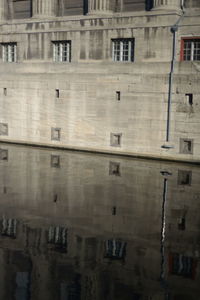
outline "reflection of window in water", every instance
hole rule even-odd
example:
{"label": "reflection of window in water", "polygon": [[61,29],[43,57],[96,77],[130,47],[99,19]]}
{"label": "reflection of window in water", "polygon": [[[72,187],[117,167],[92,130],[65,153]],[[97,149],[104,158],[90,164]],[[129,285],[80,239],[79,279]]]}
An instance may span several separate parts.
{"label": "reflection of window in water", "polygon": [[169,257],[169,269],[171,274],[178,275],[180,276],[194,279],[196,271],[197,263],[192,257],[181,255],[183,254],[174,253],[176,254],[170,254]]}
{"label": "reflection of window in water", "polygon": [[7,236],[9,237],[16,238],[16,232],[17,220],[15,219],[7,219],[4,217],[2,218],[1,229],[1,235]]}
{"label": "reflection of window in water", "polygon": [[191,185],[192,179],[192,171],[180,170],[178,170],[178,185]]}
{"label": "reflection of window in water", "polygon": [[7,162],[8,158],[8,150],[6,149],[0,149],[0,160],[6,160]]}
{"label": "reflection of window in water", "polygon": [[181,230],[185,230],[186,226],[186,221],[185,217],[182,217],[178,219],[178,229]]}
{"label": "reflection of window in water", "polygon": [[120,163],[114,162],[110,162],[109,167],[109,175],[121,176],[120,175]]}
{"label": "reflection of window in water", "polygon": [[95,299],[97,298],[96,293],[96,285],[95,285],[97,278],[96,280],[95,276],[86,276],[88,275],[84,276],[83,286],[84,292],[83,290],[84,298],[85,299]]}
{"label": "reflection of window in water", "polygon": [[109,258],[118,259],[123,259],[125,257],[126,243],[122,241],[113,239],[111,240],[107,240],[106,243],[106,253],[105,257]]}
{"label": "reflection of window in water", "polygon": [[49,229],[48,234],[48,243],[51,244],[55,245],[56,249],[66,251],[67,249],[67,229],[63,227],[58,226],[56,227],[51,226]]}
{"label": "reflection of window in water", "polygon": [[59,168],[60,166],[60,156],[58,155],[51,155],[51,167]]}
{"label": "reflection of window in water", "polygon": [[15,296],[15,300],[29,300],[30,298],[30,273],[28,272],[17,272],[16,275],[16,285]]}
{"label": "reflection of window in water", "polygon": [[60,300],[80,300],[81,298],[81,289],[80,282],[77,280],[73,281],[75,282],[69,283],[61,283],[60,289]]}

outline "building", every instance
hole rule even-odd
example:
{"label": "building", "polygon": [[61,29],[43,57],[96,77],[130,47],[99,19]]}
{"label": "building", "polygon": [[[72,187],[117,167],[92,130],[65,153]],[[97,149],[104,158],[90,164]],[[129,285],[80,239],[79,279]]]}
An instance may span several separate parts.
{"label": "building", "polygon": [[199,84],[200,74],[200,2],[196,0],[156,0],[152,1],[138,0],[31,0],[0,0],[0,95],[0,140],[3,141],[111,153],[151,157],[194,162],[200,162],[200,105],[199,100],[200,88]]}

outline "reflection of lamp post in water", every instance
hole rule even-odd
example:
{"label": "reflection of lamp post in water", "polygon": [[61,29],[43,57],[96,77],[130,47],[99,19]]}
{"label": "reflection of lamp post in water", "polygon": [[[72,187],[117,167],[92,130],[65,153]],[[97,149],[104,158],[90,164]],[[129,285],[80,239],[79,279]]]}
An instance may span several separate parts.
{"label": "reflection of lamp post in water", "polygon": [[167,197],[168,185],[168,181],[167,177],[172,175],[173,174],[167,171],[161,171],[160,173],[164,176],[163,189],[162,206],[162,210],[161,229],[161,245],[160,249],[161,255],[161,268],[160,277],[161,283],[164,289],[165,300],[169,300],[170,298],[170,297],[166,280],[165,279],[165,271],[166,266],[165,255],[165,249],[166,231],[166,211]]}

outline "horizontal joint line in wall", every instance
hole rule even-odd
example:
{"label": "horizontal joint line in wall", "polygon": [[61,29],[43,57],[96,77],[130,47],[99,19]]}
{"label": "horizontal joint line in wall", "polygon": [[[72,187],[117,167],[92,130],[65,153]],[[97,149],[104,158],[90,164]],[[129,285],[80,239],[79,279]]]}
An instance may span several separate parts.
{"label": "horizontal joint line in wall", "polygon": [[[55,28],[54,30],[38,31],[31,31],[21,32],[22,31],[15,32],[17,31],[10,32],[12,31],[6,32],[2,32],[0,35],[6,35],[21,34],[19,35],[25,34],[29,34],[44,33],[48,33],[71,32],[78,32],[97,31],[101,31],[108,30],[106,31],[113,30],[130,29],[130,30],[148,28],[171,28],[171,25],[153,26],[144,26],[130,27],[127,25],[123,27],[117,27],[119,26],[113,27],[94,27],[92,28],[86,27],[78,29],[67,29],[59,30]],[[200,26],[200,22],[199,24],[184,25],[180,25],[177,27],[185,27]]]}

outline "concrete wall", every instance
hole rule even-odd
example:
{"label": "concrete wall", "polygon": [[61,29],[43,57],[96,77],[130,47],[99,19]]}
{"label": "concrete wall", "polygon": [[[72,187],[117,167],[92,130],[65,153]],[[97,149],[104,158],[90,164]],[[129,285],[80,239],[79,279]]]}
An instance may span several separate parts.
{"label": "concrete wall", "polygon": [[[191,161],[200,161],[199,116],[199,62],[180,61],[181,41],[182,37],[199,36],[199,24],[198,17],[192,14],[193,10],[187,7],[185,17],[180,20],[177,36],[177,41],[175,69],[172,90],[172,98],[170,132],[170,142],[166,143],[166,127],[168,103],[169,76],[172,53],[172,44],[173,38],[170,28],[179,18],[181,11],[158,7],[151,11],[131,12],[131,8],[125,13],[97,12],[86,16],[42,17],[35,16],[31,19],[1,22],[0,43],[17,42],[17,63],[6,63],[2,61],[2,45],[0,51],[0,85],[1,89],[0,106],[0,123],[8,124],[8,135],[0,134],[0,140],[12,141],[61,147],[155,157]],[[134,38],[134,62],[112,62],[112,40],[116,38]],[[53,46],[52,41],[71,40],[71,63],[59,63],[53,62]],[[181,139],[190,139],[193,143],[193,150],[191,154],[180,153],[180,147]],[[51,128],[61,128],[61,141],[51,141]],[[121,134],[121,144],[118,148],[111,145],[111,134]],[[193,104],[189,105],[186,99],[188,93],[193,93]],[[117,101],[116,94],[118,90],[121,94],[121,100]],[[129,4],[134,5],[135,1],[131,2],[125,1],[123,5]],[[169,149],[161,147],[166,144],[173,147]],[[59,90],[59,98],[56,98],[56,90]],[[194,12],[198,13],[197,6]],[[141,0],[140,5],[145,4]],[[18,5],[18,1],[13,4]]]}

